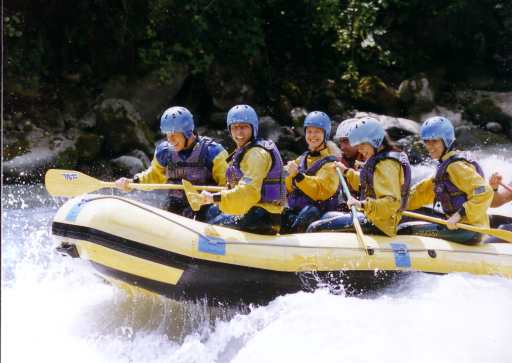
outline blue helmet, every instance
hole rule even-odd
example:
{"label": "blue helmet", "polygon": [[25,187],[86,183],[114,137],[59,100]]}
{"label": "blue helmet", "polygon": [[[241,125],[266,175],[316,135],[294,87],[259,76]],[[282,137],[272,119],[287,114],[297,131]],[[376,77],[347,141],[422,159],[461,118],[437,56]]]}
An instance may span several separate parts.
{"label": "blue helmet", "polygon": [[428,119],[422,124],[421,131],[421,139],[425,141],[433,139],[442,139],[447,149],[453,144],[455,139],[455,135],[454,128],[451,122],[447,118],[439,116],[435,116]]}
{"label": "blue helmet", "polygon": [[349,141],[351,146],[355,146],[363,143],[368,142],[376,149],[382,145],[384,138],[386,134],[384,129],[378,120],[372,117],[364,117],[358,120],[353,125],[349,133]]}
{"label": "blue helmet", "polygon": [[231,128],[230,130],[231,125],[238,123],[243,123],[250,124],[253,129],[253,137],[256,138],[258,131],[258,117],[254,109],[247,105],[239,105],[232,107],[228,113],[227,122],[228,130],[231,136]]}
{"label": "blue helmet", "polygon": [[314,111],[309,113],[305,119],[303,129],[304,127],[304,133],[306,133],[306,126],[312,126],[317,127],[322,129],[325,131],[324,140],[324,144],[329,140],[331,129],[331,122],[329,117],[324,113],[320,111]]}
{"label": "blue helmet", "polygon": [[178,106],[167,109],[163,114],[161,118],[161,132],[165,134],[183,133],[183,134],[187,140],[193,135],[194,128],[194,124],[193,117],[189,110],[183,107]]}

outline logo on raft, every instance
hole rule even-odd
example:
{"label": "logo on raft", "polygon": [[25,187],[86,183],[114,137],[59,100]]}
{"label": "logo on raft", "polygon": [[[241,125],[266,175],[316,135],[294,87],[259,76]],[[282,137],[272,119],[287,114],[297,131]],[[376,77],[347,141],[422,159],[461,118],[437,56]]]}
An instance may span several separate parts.
{"label": "logo on raft", "polygon": [[65,180],[77,180],[78,178],[78,174],[74,173],[61,173],[64,177]]}

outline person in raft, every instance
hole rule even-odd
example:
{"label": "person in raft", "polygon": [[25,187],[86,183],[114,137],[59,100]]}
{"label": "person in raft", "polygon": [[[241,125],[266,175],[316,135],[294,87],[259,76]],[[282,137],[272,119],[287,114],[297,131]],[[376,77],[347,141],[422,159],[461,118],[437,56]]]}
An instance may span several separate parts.
{"label": "person in raft", "polygon": [[[185,107],[173,107],[166,110],[161,117],[161,130],[167,137],[167,141],[162,142],[156,149],[150,168],[135,175],[132,179],[122,178],[116,181],[116,187],[126,192],[131,190],[125,186],[129,183],[160,184],[166,183],[181,184],[182,178],[196,185],[217,185],[224,186],[226,182],[227,158],[228,154],[222,146],[208,137],[198,135],[195,128],[192,114]],[[197,212],[192,211],[183,190],[167,189],[166,192],[168,199],[164,209],[170,212],[203,221],[213,217],[219,213],[218,208],[203,207]]]}
{"label": "person in raft", "polygon": [[491,203],[493,196],[493,191],[484,178],[484,174],[477,160],[471,153],[458,151],[454,148],[455,134],[453,125],[447,118],[437,116],[427,119],[421,126],[421,137],[426,143],[426,147],[432,159],[438,159],[437,171],[433,174],[413,187],[407,210],[416,210],[426,205],[440,203],[444,214],[448,217],[446,226],[433,223],[425,223],[413,230],[413,234],[425,235],[442,238],[449,241],[473,245],[479,244],[485,235],[475,232],[464,230],[457,230],[456,223],[468,223],[477,227],[489,228],[489,218],[486,212]]}
{"label": "person in raft", "polygon": [[341,188],[336,171],[331,167],[333,163],[339,161],[341,157],[341,152],[334,142],[330,141],[331,121],[325,113],[318,111],[308,113],[303,126],[306,141],[310,149],[294,161],[289,161],[287,167],[289,175],[286,179],[288,206],[283,213],[283,222],[281,234],[305,232],[309,224],[327,212],[338,210],[338,197]]}
{"label": "person in raft", "polygon": [[203,204],[214,203],[218,205],[222,213],[207,223],[214,225],[219,225],[247,232],[268,235],[275,235],[280,232],[281,222],[281,214],[286,203],[286,188],[283,163],[278,150],[274,142],[257,138],[258,130],[258,118],[254,109],[247,105],[237,105],[230,109],[227,118],[227,125],[231,136],[237,145],[237,149],[227,158],[229,164],[226,173],[226,177],[229,189],[218,193],[201,192],[204,200],[199,201]]}
{"label": "person in raft", "polygon": [[[511,201],[512,201],[512,193],[505,188],[499,189],[500,184],[497,182],[503,180],[503,178],[499,173],[494,172],[489,179],[489,184],[493,191],[493,197],[491,201],[490,208],[497,208],[502,206]],[[512,232],[512,218],[498,215],[494,215],[491,221],[491,227],[498,227],[498,229],[504,230]],[[507,242],[497,237],[491,236],[483,242],[486,243],[492,243]],[[507,184],[512,188],[512,181]]]}
{"label": "person in raft", "polygon": [[[364,159],[357,146],[353,146],[350,144],[348,135],[351,128],[358,119],[353,118],[344,121],[338,126],[336,134],[333,138],[334,141],[339,141],[342,154],[341,162],[345,167],[357,170],[363,165]],[[347,200],[343,191],[340,195],[340,203],[342,211],[350,211],[346,203]],[[360,196],[359,191],[356,191],[350,184],[348,185],[351,196],[359,200]]]}
{"label": "person in raft", "polygon": [[[407,205],[409,195],[411,179],[411,170],[407,155],[401,150],[387,137],[384,129],[377,119],[369,117],[364,117],[355,122],[349,133],[349,141],[352,146],[357,146],[359,151],[366,160],[359,172],[348,168],[340,161],[332,166],[340,169],[350,185],[361,193],[360,200],[352,197],[346,202],[349,207],[353,205],[359,210],[357,216],[364,234],[373,234],[386,235],[392,237],[396,235],[398,224]],[[314,222],[308,227],[307,232],[324,232],[328,231],[345,232],[355,232],[351,212],[328,212],[318,221]]]}

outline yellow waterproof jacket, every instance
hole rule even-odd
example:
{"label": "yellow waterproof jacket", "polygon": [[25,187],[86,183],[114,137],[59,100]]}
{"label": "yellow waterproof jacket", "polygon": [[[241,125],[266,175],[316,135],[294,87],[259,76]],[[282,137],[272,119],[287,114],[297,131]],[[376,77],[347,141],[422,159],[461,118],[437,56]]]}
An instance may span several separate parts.
{"label": "yellow waterproof jacket", "polygon": [[[161,149],[165,142],[158,146],[150,167],[146,170],[136,175],[141,183],[146,184],[162,184],[167,183],[168,179],[166,172],[167,168],[166,163],[165,152]],[[213,150],[213,153],[217,153],[213,159],[212,176],[218,186],[226,186],[226,171],[228,165],[226,161],[228,154],[223,148],[219,153],[217,146],[217,150]],[[200,144],[196,143],[192,151]]]}
{"label": "yellow waterproof jacket", "polygon": [[[459,223],[468,223],[477,227],[486,228],[490,227],[489,219],[487,212],[493,197],[493,191],[485,179],[480,176],[473,165],[464,161],[458,161],[450,164],[446,170],[450,181],[459,189],[467,194],[468,201],[463,204],[467,216],[462,217]],[[431,180],[435,177],[435,173],[427,178],[415,185],[412,190],[407,209],[412,210],[419,209],[420,207],[434,203],[435,196],[434,191],[434,182]],[[451,151],[441,158],[442,162],[443,161],[461,151]],[[482,186],[486,189],[484,193],[474,194],[474,190]]]}
{"label": "yellow waterproof jacket", "polygon": [[[300,188],[306,195],[315,201],[321,200],[322,201],[327,200],[335,194],[338,188],[339,183],[339,179],[336,172],[332,167],[333,162],[330,162],[323,165],[316,175],[310,176],[305,175],[304,179],[299,182],[296,182],[296,186]],[[319,156],[312,156],[309,154],[306,161],[307,168],[311,167],[318,160],[331,155],[327,147],[319,152]],[[293,178],[289,175],[286,179],[287,192],[289,193],[293,190],[292,185]],[[300,161],[300,157],[294,161],[298,165]]]}
{"label": "yellow waterproof jacket", "polygon": [[[376,163],[374,174],[374,190],[376,194],[376,199],[368,197],[364,201],[364,214],[369,220],[389,237],[395,237],[398,224],[403,214],[398,211],[402,204],[401,197],[401,188],[405,182],[405,177],[402,165],[397,160],[389,159],[385,159]],[[360,179],[359,172],[352,169],[347,169],[344,173],[349,183],[355,190],[359,191],[360,187]]]}
{"label": "yellow waterproof jacket", "polygon": [[270,152],[260,147],[253,147],[248,149],[240,162],[240,169],[244,176],[238,183],[236,187],[229,190],[225,190],[221,191],[221,201],[217,203],[221,211],[233,215],[239,215],[247,213],[254,206],[262,207],[269,212],[275,214],[280,214],[285,207],[269,203],[258,203],[261,198],[261,190],[264,178],[270,172],[272,165],[272,158]]}

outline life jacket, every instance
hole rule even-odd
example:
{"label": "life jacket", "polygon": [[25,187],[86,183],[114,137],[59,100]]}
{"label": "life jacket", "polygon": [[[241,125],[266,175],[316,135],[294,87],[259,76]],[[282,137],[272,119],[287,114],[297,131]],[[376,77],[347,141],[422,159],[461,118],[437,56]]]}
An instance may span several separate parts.
{"label": "life jacket", "polygon": [[225,160],[229,163],[226,172],[226,177],[229,189],[235,188],[244,176],[240,168],[240,164],[246,152],[251,148],[256,147],[260,147],[268,151],[272,158],[272,166],[269,172],[263,180],[261,191],[261,197],[258,203],[269,203],[284,206],[286,203],[286,187],[284,173],[284,168],[282,160],[278,150],[274,142],[270,140],[255,139],[243,147],[238,149]]}
{"label": "life jacket", "polygon": [[454,155],[448,158],[439,164],[435,177],[432,180],[435,184],[434,188],[435,200],[441,203],[444,213],[451,214],[458,211],[468,199],[467,194],[456,187],[449,179],[447,169],[450,164],[457,161],[465,161],[474,166],[478,174],[483,178],[485,178],[484,173],[477,160],[470,152],[465,151]]}
{"label": "life jacket", "polygon": [[[175,184],[182,184],[182,178],[194,185],[205,185],[214,184],[211,171],[207,168],[206,163],[207,151],[210,144],[215,141],[208,137],[200,137],[198,143],[188,158],[185,159],[181,157],[174,147],[169,143],[167,166],[166,174],[168,178],[168,183]],[[185,201],[187,200],[183,190],[169,189],[165,191],[168,197]]]}
{"label": "life jacket", "polygon": [[[355,167],[355,162],[356,161],[363,162],[363,157],[361,153],[359,153],[355,161],[354,161],[351,161],[345,158],[346,157],[342,155],[341,162],[345,167],[350,168],[355,170],[354,165]],[[360,196],[360,192],[355,190],[351,185],[350,183],[347,183],[348,188],[352,197],[359,200]],[[346,199],[344,194],[342,192],[343,200],[345,200]]]}
{"label": "life jacket", "polygon": [[[338,198],[341,188],[341,184],[339,183],[335,194],[326,200],[319,200],[315,201],[304,193],[296,184],[295,180],[293,180],[292,185],[293,190],[288,197],[288,208],[300,210],[308,205],[313,205],[318,208],[321,214],[331,211],[339,210],[338,205]],[[307,169],[307,157],[309,154],[309,150],[302,155],[298,165],[299,172],[309,176],[315,176],[318,172],[326,163],[340,161],[336,156],[327,156],[316,161]]]}
{"label": "life jacket", "polygon": [[374,174],[376,165],[380,160],[389,159],[397,160],[402,165],[404,172],[404,183],[401,188],[401,205],[398,211],[402,212],[406,209],[410,195],[411,173],[410,163],[406,154],[402,152],[395,152],[392,151],[388,152],[383,152],[374,155],[366,161],[360,172],[360,177],[361,201],[364,201],[368,197],[376,199],[376,194],[374,190]]}

